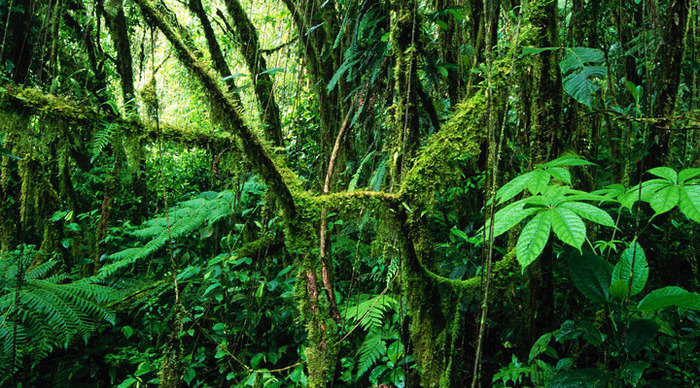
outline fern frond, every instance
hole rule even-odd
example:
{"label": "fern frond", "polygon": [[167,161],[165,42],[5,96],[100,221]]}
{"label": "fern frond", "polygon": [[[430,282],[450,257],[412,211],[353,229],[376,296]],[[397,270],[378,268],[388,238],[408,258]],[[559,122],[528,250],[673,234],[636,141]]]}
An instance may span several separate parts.
{"label": "fern frond", "polygon": [[[59,273],[46,277],[57,265],[56,261],[46,261],[26,271],[21,289],[17,290],[16,278],[20,268],[26,268],[34,256],[42,254],[29,246],[0,258],[0,267],[6,269],[4,286],[0,291],[0,365],[3,370],[11,370],[16,367],[17,361],[34,364],[47,356],[56,347],[69,345],[74,339],[79,337],[86,341],[95,330],[99,321],[115,322],[114,314],[105,308],[104,304],[113,299],[116,293],[110,288],[86,281],[74,282],[65,282],[68,278],[67,274]],[[16,351],[16,359],[12,359],[12,351]],[[4,376],[0,376],[0,386],[4,381]],[[16,276],[12,282],[8,275]]]}
{"label": "fern frond", "polygon": [[399,305],[397,300],[391,296],[387,295],[377,296],[364,294],[359,296],[359,301],[355,304],[348,307],[344,312],[346,319],[350,320],[356,323],[359,322],[364,330],[369,331],[382,329],[385,314],[389,311],[397,311]]}
{"label": "fern frond", "polygon": [[26,272],[24,275],[24,280],[30,280],[37,279],[45,277],[48,272],[55,267],[58,262],[54,260],[51,260],[40,264],[35,267],[28,270]]}
{"label": "fern frond", "polygon": [[102,129],[96,132],[91,143],[91,152],[92,154],[91,163],[95,161],[106,147],[109,145],[114,134],[118,128],[118,124],[114,123],[102,123]]}
{"label": "fern frond", "polygon": [[365,339],[360,346],[357,353],[358,360],[357,379],[358,379],[371,368],[372,368],[379,359],[386,354],[387,349],[385,341],[382,338],[381,331],[372,331],[367,334]]}
{"label": "fern frond", "polygon": [[176,239],[186,236],[191,235],[205,225],[212,225],[233,213],[233,203],[236,197],[232,192],[203,192],[196,198],[183,202],[171,208],[168,212],[168,219],[171,223],[169,232],[166,217],[158,217],[145,222],[139,230],[132,232],[133,237],[149,240],[143,245],[128,248],[110,255],[110,259],[115,261],[111,264],[103,267],[97,279],[105,279],[118,271],[135,263],[157,252],[167,244],[169,238]]}

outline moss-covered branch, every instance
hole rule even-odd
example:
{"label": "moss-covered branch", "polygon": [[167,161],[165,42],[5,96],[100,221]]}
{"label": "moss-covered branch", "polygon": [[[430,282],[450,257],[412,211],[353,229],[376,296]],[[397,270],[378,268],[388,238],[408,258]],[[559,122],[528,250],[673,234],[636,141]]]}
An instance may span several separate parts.
{"label": "moss-covered branch", "polygon": [[[22,88],[5,85],[0,96],[0,111],[26,117],[33,116],[39,116],[70,124],[78,124],[90,132],[102,123],[115,123],[125,134],[142,136],[154,142],[160,136],[166,141],[174,142],[188,146],[195,146],[206,148],[222,149],[230,144],[235,138],[229,134],[222,134],[196,127],[180,127],[160,122],[160,134],[154,125],[144,123],[136,119],[125,120],[114,116],[100,113],[96,107],[74,101],[62,96],[58,96],[46,93],[38,89]],[[65,130],[75,130],[66,125]]]}
{"label": "moss-covered branch", "polygon": [[456,177],[459,171],[456,167],[455,162],[475,158],[479,155],[482,142],[486,139],[484,107],[486,103],[486,97],[480,92],[473,97],[458,106],[455,114],[432,139],[430,143],[423,149],[405,178],[401,188],[401,198],[422,207],[429,203],[436,191]]}
{"label": "moss-covered branch", "polygon": [[258,239],[250,242],[233,251],[232,257],[237,259],[238,258],[247,257],[254,258],[271,255],[280,249],[284,246],[284,240],[283,236],[275,236],[271,234],[266,234]]}
{"label": "moss-covered branch", "polygon": [[265,124],[265,131],[266,139],[276,146],[283,146],[279,108],[273,92],[273,82],[270,74],[266,72],[267,64],[259,46],[259,37],[255,27],[238,0],[226,0],[225,4],[239,38],[240,50],[246,62],[253,80],[255,93],[258,99],[260,106],[261,119]]}
{"label": "moss-covered branch", "polygon": [[270,184],[272,191],[276,196],[286,217],[291,220],[296,214],[294,199],[284,176],[293,177],[291,171],[283,172],[278,160],[273,159],[273,153],[268,144],[261,140],[246,124],[242,119],[232,99],[224,92],[219,84],[218,79],[212,72],[210,68],[196,57],[183,41],[179,35],[154,7],[149,0],[134,0],[140,8],[148,24],[158,28],[173,46],[177,56],[183,65],[191,71],[201,83],[210,99],[211,111],[226,129],[238,135],[241,140],[244,154],[252,161],[258,173]]}

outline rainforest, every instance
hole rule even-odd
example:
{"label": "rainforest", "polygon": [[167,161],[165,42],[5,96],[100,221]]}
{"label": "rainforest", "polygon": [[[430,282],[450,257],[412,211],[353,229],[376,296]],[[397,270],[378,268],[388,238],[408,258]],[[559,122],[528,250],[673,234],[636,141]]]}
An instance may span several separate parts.
{"label": "rainforest", "polygon": [[700,2],[691,0],[0,0],[0,387],[420,387],[661,388],[700,387]]}

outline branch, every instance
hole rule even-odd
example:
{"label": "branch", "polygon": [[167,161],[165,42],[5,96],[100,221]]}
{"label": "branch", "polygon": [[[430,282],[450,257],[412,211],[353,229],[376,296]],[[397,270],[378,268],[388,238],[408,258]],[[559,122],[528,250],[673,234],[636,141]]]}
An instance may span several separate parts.
{"label": "branch", "polygon": [[[296,209],[293,196],[287,183],[282,175],[282,168],[278,166],[278,161],[271,159],[273,154],[268,144],[262,141],[244,122],[230,97],[223,90],[209,68],[192,53],[182,40],[180,36],[153,6],[149,0],[134,0],[141,10],[147,23],[151,26],[157,27],[171,43],[181,63],[191,71],[200,82],[210,98],[211,110],[214,117],[219,117],[222,125],[228,130],[238,135],[242,143],[242,150],[261,176],[270,184],[272,191],[281,205],[282,210],[286,218],[291,219],[296,216]],[[294,174],[288,170],[284,172],[289,178]]]}
{"label": "branch", "polygon": [[474,96],[458,106],[455,113],[432,138],[428,144],[419,155],[403,181],[400,193],[401,198],[415,208],[424,208],[430,203],[436,191],[458,176],[459,169],[455,168],[455,161],[475,160],[481,152],[481,143],[486,140],[486,132],[484,131],[486,116],[483,108],[486,104],[486,99],[484,93],[480,91]]}
{"label": "branch", "polygon": [[299,36],[297,35],[296,35],[288,41],[271,48],[265,49],[261,49],[260,52],[266,54],[271,54],[284,48],[289,45],[290,45],[298,40]]}
{"label": "branch", "polygon": [[[41,90],[28,88],[25,89],[10,85],[4,85],[4,92],[0,93],[0,111],[9,112],[23,116],[39,116],[66,123],[80,124],[81,127],[91,130],[103,123],[115,123],[124,133],[145,137],[152,141],[157,139],[158,133],[154,125],[146,124],[137,119],[123,119],[111,114],[105,114],[101,112],[94,106],[74,101],[62,96],[58,96],[46,93]],[[226,134],[219,134],[199,127],[181,127],[161,123],[162,136],[164,140],[204,148],[223,149],[233,141],[233,136]],[[76,130],[65,125],[65,130]]]}

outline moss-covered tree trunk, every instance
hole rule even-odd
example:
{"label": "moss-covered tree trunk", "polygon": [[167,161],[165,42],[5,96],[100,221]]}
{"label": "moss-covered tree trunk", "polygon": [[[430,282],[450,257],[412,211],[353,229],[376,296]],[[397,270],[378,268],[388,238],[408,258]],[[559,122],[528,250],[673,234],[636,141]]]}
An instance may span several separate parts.
{"label": "moss-covered tree trunk", "polygon": [[645,167],[650,168],[661,166],[673,160],[669,147],[672,139],[672,117],[675,111],[681,77],[681,66],[683,61],[685,49],[685,41],[688,22],[690,1],[670,1],[666,13],[666,19],[661,31],[663,42],[659,50],[658,72],[655,73],[655,85],[656,97],[654,101],[653,111],[655,115],[662,118],[656,125],[651,138],[652,144],[649,150],[649,157]]}
{"label": "moss-covered tree trunk", "polygon": [[[462,52],[466,39],[465,31],[461,28],[462,20],[457,20],[456,15],[461,13],[446,13],[443,20],[447,25],[447,29],[439,31],[439,47],[441,59],[444,65],[449,69],[447,75],[446,83],[447,93],[450,99],[450,105],[454,106],[462,100],[466,92],[465,75],[469,73],[464,69],[465,64],[462,59]],[[436,12],[443,12],[449,8],[460,9],[458,2],[451,0],[436,0]]]}
{"label": "moss-covered tree trunk", "polygon": [[[311,87],[318,104],[318,110],[321,129],[321,163],[318,173],[320,177],[327,171],[334,143],[341,126],[344,114],[348,108],[346,84],[342,76],[337,87],[332,90],[325,89],[343,60],[342,54],[346,48],[344,44],[335,45],[335,40],[340,32],[340,23],[335,7],[335,2],[314,0],[282,0],[291,13],[299,36],[300,48],[308,74]],[[341,150],[340,163],[342,165],[344,150]]]}
{"label": "moss-covered tree trunk", "polygon": [[257,30],[238,0],[225,0],[226,7],[238,35],[236,38],[239,42],[241,52],[245,60],[254,84],[254,89],[259,103],[260,113],[266,139],[276,146],[283,146],[282,133],[279,109],[273,91],[273,81],[266,62],[260,48]]}
{"label": "moss-covered tree trunk", "polygon": [[12,80],[17,84],[25,84],[29,79],[30,68],[36,43],[36,37],[32,30],[37,21],[33,19],[35,4],[35,0],[16,0],[13,7],[8,7],[7,19],[3,21],[4,27],[4,35],[3,46],[1,52],[2,56],[0,65],[2,65],[5,71],[9,73]]}
{"label": "moss-covered tree trunk", "polygon": [[232,98],[236,104],[241,105],[241,99],[237,89],[236,83],[222,51],[213,28],[201,0],[189,0],[189,8],[200,21],[212,60],[212,64],[214,68],[225,81],[224,81],[228,88],[229,93],[231,93]]}
{"label": "moss-covered tree trunk", "polygon": [[[117,61],[117,69],[120,76],[122,96],[124,107],[124,112],[127,117],[135,117],[138,113],[135,98],[132,57],[127,24],[122,0],[107,0],[104,4],[104,14],[116,53]],[[103,249],[101,243],[106,234],[113,210],[114,199],[120,186],[119,177],[122,168],[122,164],[125,160],[123,146],[120,142],[112,142],[113,165],[112,172],[105,183],[103,200],[95,239],[94,262],[94,270],[98,269]],[[139,174],[135,174],[136,180],[143,177]],[[143,187],[137,183],[134,187]]]}
{"label": "moss-covered tree trunk", "polygon": [[395,81],[395,97],[394,126],[392,136],[394,140],[392,153],[395,173],[394,177],[396,182],[400,184],[403,174],[410,169],[411,164],[420,144],[419,110],[418,99],[419,80],[417,71],[418,43],[421,22],[416,0],[396,2],[394,11],[395,17],[393,21],[391,35],[396,61],[394,73]]}
{"label": "moss-covered tree trunk", "polygon": [[121,81],[121,87],[123,102],[128,112],[130,113],[134,112],[133,107],[135,94],[131,51],[127,24],[122,0],[106,0],[104,3],[104,13],[107,24],[116,52],[117,68]]}
{"label": "moss-covered tree trunk", "polygon": [[[562,104],[562,87],[556,51],[543,51],[534,57],[532,67],[532,105],[522,108],[531,110],[530,147],[530,160],[532,164],[542,163],[558,156],[562,146],[560,142],[561,132],[560,120]],[[530,324],[528,328],[531,343],[537,340],[538,336],[554,328],[556,321],[554,312],[553,259],[552,243],[550,242],[540,258],[528,268],[528,282],[530,295],[529,304]],[[530,12],[529,19],[535,34],[534,42],[537,47],[559,47],[557,16],[557,5],[554,1],[538,1],[530,3]]]}

